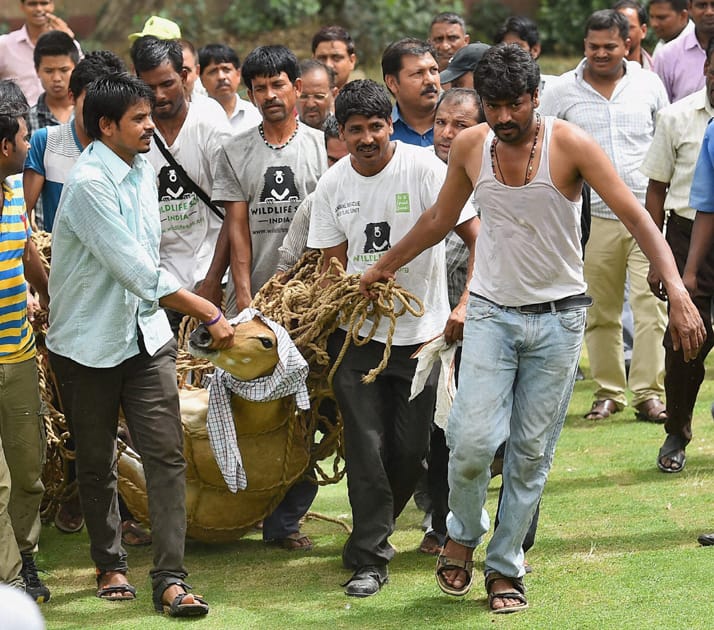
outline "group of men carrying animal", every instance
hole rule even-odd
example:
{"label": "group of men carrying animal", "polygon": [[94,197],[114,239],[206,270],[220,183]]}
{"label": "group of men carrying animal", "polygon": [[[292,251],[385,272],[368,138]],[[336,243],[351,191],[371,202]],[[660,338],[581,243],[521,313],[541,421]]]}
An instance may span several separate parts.
{"label": "group of men carrying animal", "polygon": [[[410,389],[416,366],[411,353],[447,328],[450,339],[463,339],[460,382],[445,434],[450,451],[448,537],[438,560],[436,580],[446,594],[464,596],[473,584],[472,553],[490,527],[484,506],[494,453],[506,441],[500,519],[485,558],[486,590],[494,613],[525,609],[523,540],[540,499],[572,392],[589,302],[583,277],[580,232],[581,188],[586,179],[630,230],[657,271],[669,299],[672,342],[688,359],[696,355],[706,335],[663,237],[592,138],[573,125],[537,113],[541,75],[533,58],[516,45],[501,45],[486,51],[475,73],[485,123],[462,130],[450,145],[447,168],[438,156],[393,139],[392,105],[385,89],[369,79],[346,83],[335,100],[335,115],[348,155],[328,171],[322,136],[298,123],[292,112],[301,87],[295,56],[282,46],[259,47],[245,60],[244,79],[264,122],[222,144],[213,168],[212,200],[224,206],[226,215],[203,288],[194,294],[160,263],[161,226],[155,173],[147,159],[157,127],[168,143],[172,63],[136,68],[147,80],[117,72],[95,80],[87,89],[83,107],[84,128],[91,141],[68,178],[54,224],[47,344],[67,417],[76,441],[77,472],[100,596],[110,599],[134,599],[121,542],[114,455],[120,405],[145,467],[155,562],[151,571],[154,606],[174,616],[205,615],[208,602],[189,592],[183,558],[185,532],[184,465],[175,366],[176,346],[164,308],[190,315],[204,323],[216,351],[230,350],[235,333],[218,306],[221,277],[229,267],[236,311],[243,309],[277,265],[277,234],[259,210],[292,204],[314,190],[306,246],[322,250],[325,271],[335,257],[349,273],[359,274],[362,294],[375,299],[375,282],[394,279],[424,302],[423,317],[401,316],[392,332],[379,325],[366,343],[349,347],[332,381],[344,422],[345,452],[353,528],[343,550],[343,564],[354,573],[345,586],[347,596],[375,595],[388,580],[388,565],[395,552],[388,539],[421,474],[435,400],[434,384],[410,401]],[[449,307],[443,239],[454,228],[471,252],[472,269],[454,312]],[[0,119],[17,123],[3,142],[3,178],[24,162],[23,104],[3,98]],[[374,382],[366,386],[361,376],[379,362],[387,342],[392,345],[387,365]],[[334,360],[346,335],[361,332],[342,330],[327,345]],[[17,232],[34,270],[34,256],[26,227]],[[43,296],[44,278],[27,275]],[[270,172],[273,178],[266,195],[262,175]],[[474,193],[480,219],[469,199]]]}

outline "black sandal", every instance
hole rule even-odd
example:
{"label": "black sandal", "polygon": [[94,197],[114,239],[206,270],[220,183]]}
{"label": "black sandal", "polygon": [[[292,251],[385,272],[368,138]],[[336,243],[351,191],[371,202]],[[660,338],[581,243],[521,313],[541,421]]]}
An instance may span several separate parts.
{"label": "black sandal", "polygon": [[[687,443],[681,436],[675,435],[668,435],[659,451],[657,459],[657,466],[662,472],[669,473],[680,473],[684,469],[686,462],[685,450]],[[663,461],[665,459],[670,459],[670,465],[666,466]],[[673,463],[678,467],[671,467]]]}
{"label": "black sandal", "polygon": [[[488,602],[489,610],[495,614],[502,614],[516,612],[524,610],[528,608],[528,604],[525,595],[525,586],[522,578],[509,577],[496,572],[492,572],[485,576],[485,586],[488,596]],[[498,580],[505,580],[511,582],[513,589],[509,591],[497,593],[491,592],[491,585]],[[506,606],[499,608],[494,608],[493,600],[497,598],[515,600],[519,603],[513,606]]]}
{"label": "black sandal", "polygon": [[[110,601],[123,601],[134,600],[136,597],[136,589],[129,583],[113,585],[100,586],[107,575],[115,573],[125,575],[123,571],[108,570],[104,571],[97,568],[96,573],[97,590],[96,595],[98,598]],[[113,596],[111,595],[119,594],[119,596]]]}
{"label": "black sandal", "polygon": [[[156,611],[167,615],[171,617],[194,617],[207,615],[209,611],[208,603],[201,596],[193,595],[195,601],[192,603],[183,603],[184,598],[188,595],[188,592],[192,587],[176,577],[167,577],[162,580],[153,592],[153,602]],[[163,603],[163,595],[168,588],[173,585],[177,585],[183,588],[184,592],[177,595],[170,604]]]}

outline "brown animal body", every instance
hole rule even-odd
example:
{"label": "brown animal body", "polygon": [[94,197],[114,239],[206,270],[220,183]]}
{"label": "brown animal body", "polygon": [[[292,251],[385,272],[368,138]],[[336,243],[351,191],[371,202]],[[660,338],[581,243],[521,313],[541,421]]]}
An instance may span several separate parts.
{"label": "brown animal body", "polygon": [[[186,488],[187,536],[206,542],[222,542],[236,540],[249,531],[254,524],[272,512],[291,485],[303,475],[310,459],[309,440],[302,420],[296,411],[292,396],[273,401],[255,402],[232,395],[231,404],[238,442],[248,482],[247,488],[234,494],[228,490],[211,450],[206,429],[208,391],[203,389],[181,389],[180,394],[182,420],[184,432],[184,453],[187,463]],[[271,374],[278,361],[277,344],[274,333],[260,321],[256,319],[235,326],[235,344],[231,349],[219,352],[208,349],[210,335],[200,326],[191,336],[190,351],[196,355],[206,359],[241,380],[248,381]],[[119,488],[130,509],[141,521],[149,522],[143,471],[138,456],[127,449],[119,459]]]}

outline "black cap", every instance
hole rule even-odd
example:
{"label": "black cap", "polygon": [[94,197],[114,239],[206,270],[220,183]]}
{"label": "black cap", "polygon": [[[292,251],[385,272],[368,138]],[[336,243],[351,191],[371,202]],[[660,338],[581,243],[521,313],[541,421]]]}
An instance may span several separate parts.
{"label": "black cap", "polygon": [[443,84],[452,82],[467,72],[473,72],[483,56],[490,46],[480,42],[469,44],[459,49],[451,59],[446,69],[440,73],[440,82]]}

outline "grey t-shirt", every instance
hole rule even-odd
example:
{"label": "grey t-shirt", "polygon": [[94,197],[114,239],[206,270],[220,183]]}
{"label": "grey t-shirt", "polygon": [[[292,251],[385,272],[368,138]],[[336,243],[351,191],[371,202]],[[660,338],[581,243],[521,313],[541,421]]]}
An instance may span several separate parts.
{"label": "grey t-shirt", "polygon": [[328,167],[323,133],[299,123],[297,133],[287,146],[278,150],[268,146],[261,137],[257,127],[226,139],[218,151],[213,167],[214,177],[212,199],[216,201],[244,201],[248,203],[252,251],[251,290],[253,296],[277,270],[279,250],[296,210],[304,198],[313,191],[319,178]]}

